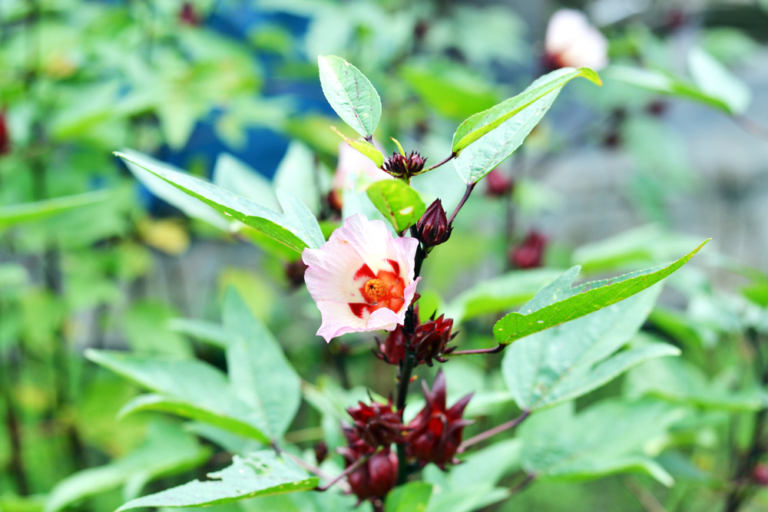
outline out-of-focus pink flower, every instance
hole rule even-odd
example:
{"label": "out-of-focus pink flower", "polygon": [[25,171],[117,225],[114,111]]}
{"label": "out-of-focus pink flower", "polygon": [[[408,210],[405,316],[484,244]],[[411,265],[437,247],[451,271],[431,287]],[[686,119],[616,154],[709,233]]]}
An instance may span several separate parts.
{"label": "out-of-focus pink flower", "polygon": [[[379,181],[385,179],[392,179],[389,175],[381,169],[369,158],[350,146],[346,143],[340,143],[339,150],[338,165],[332,183],[332,189],[337,190],[343,190],[349,183],[357,180],[361,175],[373,181]],[[374,144],[382,153],[384,148],[374,140]]]}
{"label": "out-of-focus pink flower", "polygon": [[308,266],[304,278],[310,293],[322,315],[322,325],[316,334],[328,341],[345,333],[379,330],[391,331],[404,323],[406,311],[413,299],[419,278],[414,280],[415,253],[419,244],[416,239],[408,237],[394,238],[382,221],[377,220],[369,221],[364,215],[356,214],[345,221],[344,225],[335,231],[328,242],[318,249],[305,249],[302,259]]}
{"label": "out-of-focus pink flower", "polygon": [[597,70],[604,68],[608,63],[608,41],[598,29],[591,25],[585,14],[579,11],[570,9],[563,9],[556,11],[549,22],[545,38],[546,65],[551,68],[572,67],[587,67]]}

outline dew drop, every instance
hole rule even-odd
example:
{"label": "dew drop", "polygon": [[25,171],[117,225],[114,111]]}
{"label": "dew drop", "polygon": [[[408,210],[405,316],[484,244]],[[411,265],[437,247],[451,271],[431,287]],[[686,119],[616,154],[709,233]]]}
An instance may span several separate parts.
{"label": "dew drop", "polygon": [[543,320],[538,320],[537,322],[538,324],[542,324],[543,322]]}

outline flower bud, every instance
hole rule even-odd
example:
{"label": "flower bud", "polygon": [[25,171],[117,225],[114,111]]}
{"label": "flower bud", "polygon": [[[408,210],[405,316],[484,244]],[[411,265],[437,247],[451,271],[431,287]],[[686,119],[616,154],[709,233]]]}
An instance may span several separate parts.
{"label": "flower bud", "polygon": [[410,349],[414,351],[416,355],[416,364],[422,364],[426,363],[429,367],[433,365],[433,359],[442,362],[446,362],[443,356],[454,351],[457,347],[447,347],[447,344],[459,333],[451,334],[453,323],[453,319],[445,319],[443,314],[434,321],[434,314],[431,320],[418,326],[410,340],[409,345]]}
{"label": "flower bud", "polygon": [[378,358],[389,364],[398,365],[403,361],[405,354],[406,335],[403,330],[402,326],[398,325],[395,329],[389,333],[386,339],[382,344],[377,338],[379,352],[374,353]]}
{"label": "flower bud", "polygon": [[423,247],[427,252],[434,247],[447,241],[450,237],[452,229],[448,222],[445,211],[442,206],[440,199],[436,199],[427,209],[425,212],[412,228],[412,235],[420,241]]}
{"label": "flower bud", "polygon": [[463,412],[472,396],[468,395],[461,399],[449,409],[446,409],[446,387],[444,374],[440,370],[434,381],[431,392],[423,381],[422,384],[427,404],[408,425],[406,451],[408,457],[417,461],[422,467],[431,462],[436,464],[444,470],[447,463],[459,463],[454,457],[462,440],[463,428],[473,422],[462,419]]}
{"label": "flower bud", "polygon": [[322,463],[327,457],[328,453],[328,447],[325,441],[320,441],[314,445],[315,460],[318,465]]}
{"label": "flower bud", "polygon": [[752,480],[759,485],[764,486],[768,486],[768,464],[758,464],[753,468],[752,475]]}
{"label": "flower bud", "polygon": [[285,264],[285,275],[288,282],[293,289],[298,288],[304,284],[304,275],[308,267],[301,259]]}
{"label": "flower bud", "polygon": [[490,197],[495,197],[499,198],[508,197],[514,189],[514,182],[502,172],[497,169],[494,169],[485,176],[486,188],[486,195]]}
{"label": "flower bud", "polygon": [[196,11],[194,5],[188,1],[184,2],[178,16],[180,21],[186,25],[195,26],[200,25],[201,21],[200,17]]}
{"label": "flower bud", "polygon": [[401,443],[405,441],[402,435],[404,428],[402,421],[402,411],[393,412],[391,397],[387,404],[373,403],[369,406],[360,401],[358,407],[351,407],[346,410],[354,421],[354,431],[358,438],[374,448],[381,446],[388,447],[393,443]]}
{"label": "flower bud", "polygon": [[536,231],[530,231],[523,242],[512,248],[509,255],[510,261],[514,267],[521,269],[527,269],[539,267],[542,265],[543,256],[547,241],[546,237]]}
{"label": "flower bud", "polygon": [[328,206],[331,211],[333,217],[341,218],[343,206],[343,199],[342,195],[340,191],[335,189],[328,192],[327,200]]}
{"label": "flower bud", "polygon": [[397,152],[394,152],[392,157],[386,160],[383,164],[383,170],[396,178],[408,180],[412,177],[423,172],[426,159],[421,157],[417,152],[412,152],[408,155],[404,155]]}
{"label": "flower bud", "polygon": [[5,113],[0,110],[0,155],[3,155],[9,153],[11,149],[11,144],[10,135],[6,119]]}

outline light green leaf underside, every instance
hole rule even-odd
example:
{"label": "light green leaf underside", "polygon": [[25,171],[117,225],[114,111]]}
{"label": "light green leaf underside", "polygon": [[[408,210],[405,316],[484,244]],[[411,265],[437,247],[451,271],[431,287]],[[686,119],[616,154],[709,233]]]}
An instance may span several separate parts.
{"label": "light green leaf underside", "polygon": [[507,100],[487,110],[477,113],[463,122],[454,134],[452,151],[459,153],[465,148],[519,113],[524,109],[553,91],[561,88],[568,82],[577,77],[582,76],[598,85],[603,85],[597,73],[588,68],[563,68],[541,77],[531,86],[522,93]]}
{"label": "light green leaf underside", "polygon": [[255,202],[192,176],[155,165],[151,160],[144,155],[132,151],[116,153],[116,155],[159,178],[216,210],[253,228],[294,250],[301,253],[305,247],[317,248],[324,242],[320,228],[310,210],[298,199],[287,191],[278,192],[278,197],[286,214],[280,214],[262,206]]}
{"label": "light green leaf underside", "polygon": [[228,339],[225,330],[220,324],[197,319],[183,318],[174,318],[168,322],[167,327],[170,331],[189,336],[199,341],[221,348],[226,348],[228,344]]}
{"label": "light green leaf underside", "polygon": [[654,343],[615,353],[634,337],[650,312],[662,288],[658,285],[623,301],[562,326],[538,333],[513,344],[505,353],[502,366],[502,374],[509,389],[521,409],[532,410],[548,407],[583,395],[604,384],[632,367],[652,358],[679,354],[679,350],[673,346],[661,343]]}
{"label": "light green leaf underside", "polygon": [[107,351],[88,350],[85,357],[115,372],[158,394],[138,397],[127,405],[123,414],[139,410],[162,410],[205,421],[230,431],[256,439],[261,442],[269,443],[266,421],[250,406],[238,398],[225,375],[217,369],[197,360],[162,359]]}
{"label": "light green leaf underside", "polygon": [[301,380],[286,358],[278,342],[266,328],[252,313],[244,301],[232,287],[226,291],[224,306],[224,326],[229,342],[227,353],[227,363],[231,384],[237,396],[265,421],[268,435],[274,439],[280,438],[288,428],[299,408],[301,397]]}
{"label": "light green leaf underside", "polygon": [[6,206],[0,208],[0,230],[5,229],[18,224],[40,220],[77,208],[105,201],[111,197],[110,191],[98,191],[35,202]]}
{"label": "light green leaf underside", "polygon": [[218,472],[210,473],[208,481],[195,480],[184,485],[133,500],[120,507],[118,511],[144,507],[162,507],[171,508],[204,506],[227,503],[260,496],[310,490],[317,486],[318,478],[309,476],[290,459],[277,456],[273,451],[260,451],[245,457],[234,456],[232,465]]}
{"label": "light green leaf underside", "polygon": [[336,56],[318,56],[321,86],[326,97],[333,109],[347,124],[364,137],[372,136],[378,124],[381,114],[381,102],[377,92],[369,80],[354,66]]}
{"label": "light green leaf underside", "polygon": [[572,282],[580,268],[574,267],[552,284],[542,290],[525,306],[518,312],[510,313],[494,325],[494,336],[499,344],[508,344],[524,337],[581,317],[614,304],[646,289],[670,275],[685,264],[706,244],[707,240],[691,252],[670,265],[656,271],[644,273],[632,273],[613,279],[589,283],[573,288],[563,285]]}
{"label": "light green leaf underside", "polygon": [[669,427],[684,416],[684,411],[675,406],[661,402],[623,402],[609,398],[591,406],[576,415],[572,402],[535,414],[520,427],[519,434],[523,446],[521,455],[524,471],[541,479],[564,480],[569,481],[595,479],[612,474],[628,472],[644,472],[668,487],[673,483],[672,477],[657,463],[643,452],[643,447],[653,440],[665,435]]}
{"label": "light green leaf underside", "polygon": [[432,493],[432,485],[424,482],[412,482],[405,485],[397,487],[390,492],[386,497],[385,508],[387,512],[425,512]]}
{"label": "light green leaf underside", "polygon": [[367,195],[376,208],[387,218],[398,233],[402,232],[413,224],[424,214],[426,207],[418,192],[400,180],[382,180],[371,185],[367,190]]}

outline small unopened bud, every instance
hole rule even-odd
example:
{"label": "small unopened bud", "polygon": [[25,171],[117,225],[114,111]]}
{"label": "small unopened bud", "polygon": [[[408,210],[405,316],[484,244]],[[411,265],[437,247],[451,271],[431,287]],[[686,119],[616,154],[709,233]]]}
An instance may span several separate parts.
{"label": "small unopened bud", "polygon": [[668,108],[667,102],[660,100],[656,100],[647,105],[646,110],[647,113],[653,116],[663,116],[666,112]]}
{"label": "small unopened bud", "polygon": [[434,247],[447,241],[450,237],[452,229],[448,222],[445,210],[443,208],[440,199],[436,199],[428,208],[412,229],[412,235],[420,241],[424,249],[428,252]]}
{"label": "small unopened bud", "polygon": [[7,124],[6,117],[4,112],[0,111],[0,155],[3,155],[9,153],[11,149],[11,143],[9,129]]}
{"label": "small unopened bud", "polygon": [[509,256],[511,264],[515,267],[521,269],[528,269],[542,266],[544,252],[547,242],[546,237],[536,231],[531,231],[520,244],[512,248]]}
{"label": "small unopened bud", "polygon": [[327,202],[332,214],[337,217],[341,217],[343,205],[343,199],[340,191],[334,189],[330,191],[327,197]]}
{"label": "small unopened bud", "polygon": [[325,441],[320,441],[314,445],[315,460],[318,465],[322,463],[327,457],[328,453],[328,447]]}
{"label": "small unopened bud", "polygon": [[757,465],[753,468],[752,475],[752,479],[759,485],[764,486],[768,486],[768,465],[763,463]]}
{"label": "small unopened bud", "polygon": [[189,25],[194,26],[200,25],[201,20],[192,3],[188,2],[184,2],[178,16],[180,21],[185,24]]}
{"label": "small unopened bud", "polygon": [[408,180],[412,177],[422,173],[425,165],[426,159],[421,157],[417,152],[412,152],[408,155],[404,155],[394,151],[392,156],[383,163],[383,170],[395,178]]}
{"label": "small unopened bud", "polygon": [[304,275],[308,267],[301,259],[296,260],[285,265],[285,275],[290,286],[294,289],[304,285]]}
{"label": "small unopened bud", "polygon": [[391,365],[398,365],[404,360],[405,354],[406,335],[403,330],[402,326],[398,325],[394,330],[390,332],[383,343],[377,339],[379,351],[375,353],[378,358]]}
{"label": "small unopened bud", "polygon": [[487,174],[485,178],[486,186],[486,195],[490,197],[496,197],[500,198],[507,197],[514,191],[514,184],[513,180],[497,169],[494,169]]}

